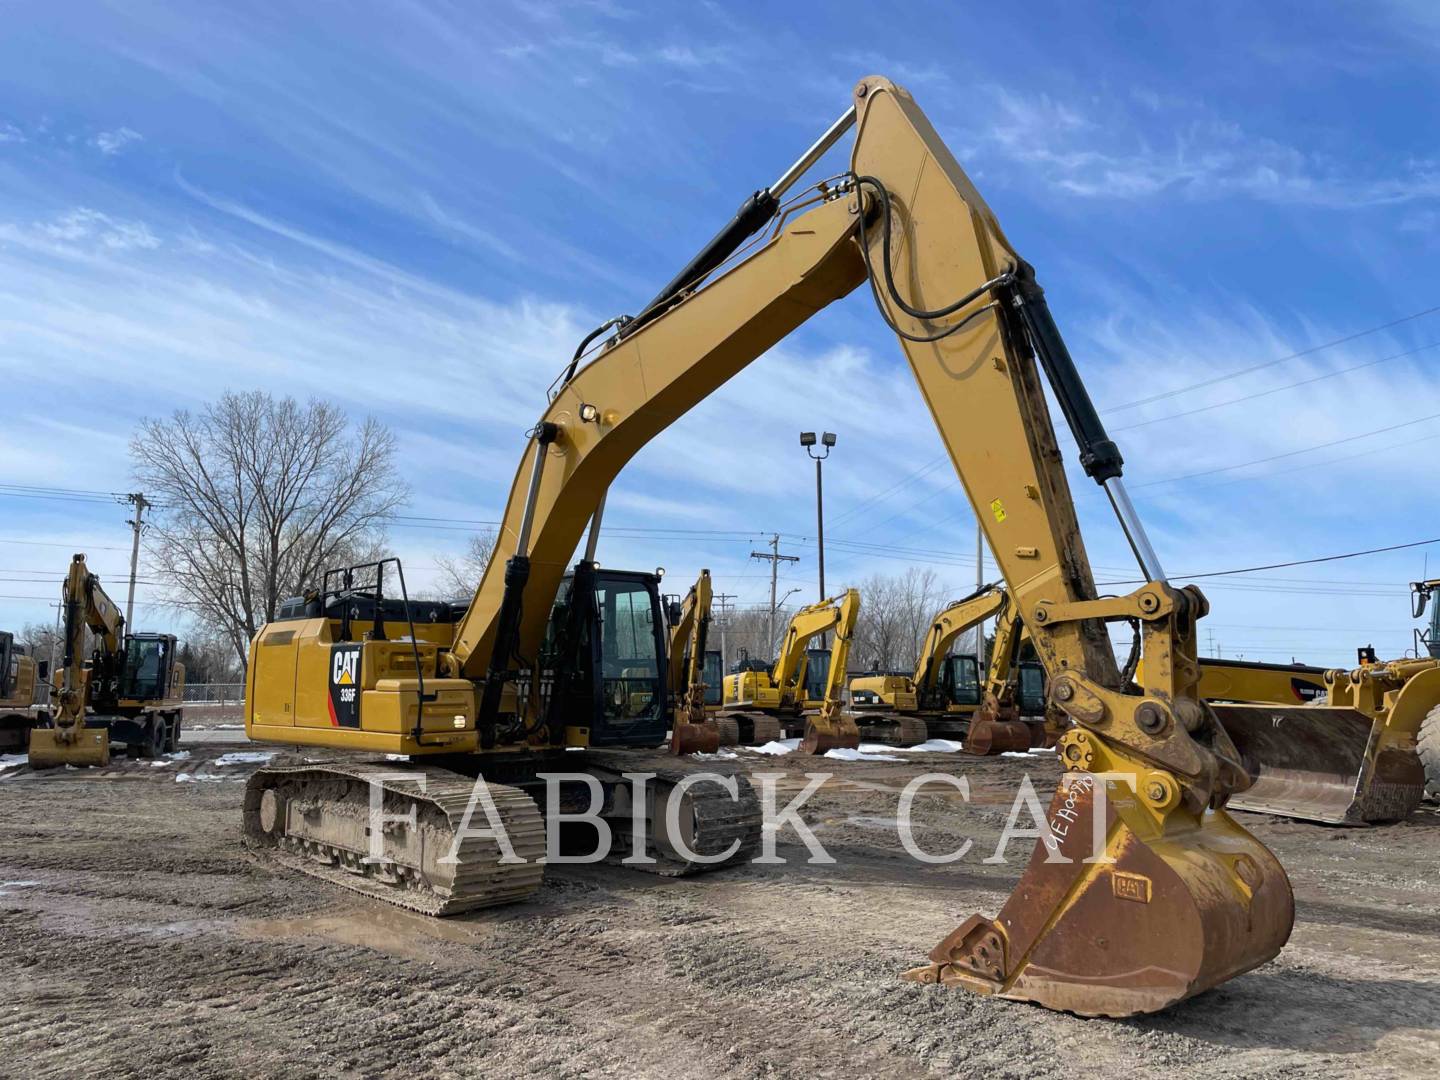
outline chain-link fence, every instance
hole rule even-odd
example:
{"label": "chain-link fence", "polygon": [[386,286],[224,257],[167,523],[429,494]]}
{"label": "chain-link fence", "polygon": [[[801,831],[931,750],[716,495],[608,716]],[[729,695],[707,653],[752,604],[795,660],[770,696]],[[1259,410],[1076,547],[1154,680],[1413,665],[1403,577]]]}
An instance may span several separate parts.
{"label": "chain-link fence", "polygon": [[186,705],[235,705],[242,704],[244,699],[244,683],[198,683],[185,685],[184,698]]}

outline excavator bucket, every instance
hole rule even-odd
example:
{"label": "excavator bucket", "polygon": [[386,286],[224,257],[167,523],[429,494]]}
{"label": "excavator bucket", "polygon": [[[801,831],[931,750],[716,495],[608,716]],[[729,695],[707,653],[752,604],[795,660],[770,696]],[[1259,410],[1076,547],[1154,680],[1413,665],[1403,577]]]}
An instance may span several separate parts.
{"label": "excavator bucket", "polygon": [[31,768],[51,768],[65,765],[102,767],[109,764],[110,757],[108,728],[86,727],[77,732],[73,740],[67,740],[53,727],[31,729],[28,759]]}
{"label": "excavator bucket", "polygon": [[1421,802],[1425,772],[1413,748],[1388,737],[1385,722],[1350,708],[1322,706],[1289,706],[1211,703],[1254,781],[1249,789],[1231,797],[1230,807],[1338,825],[1357,825],[1403,819]]}
{"label": "excavator bucket", "polygon": [[720,732],[714,724],[697,724],[676,720],[672,726],[671,751],[677,755],[697,753],[716,753],[720,745]]}
{"label": "excavator bucket", "polygon": [[1034,745],[1039,745],[1029,724],[1021,721],[975,720],[969,727],[964,742],[964,751],[968,754],[978,756],[991,756],[1006,752],[1027,752]]}
{"label": "excavator bucket", "polygon": [[806,724],[805,732],[799,749],[801,753],[813,755],[822,755],[833,749],[858,749],[860,743],[859,730],[852,721],[846,720],[830,725],[821,724],[812,720]]}
{"label": "excavator bucket", "polygon": [[[1177,805],[1162,813],[1139,797],[1130,779],[1114,774],[1071,772],[1063,778],[1048,814],[1052,836],[1038,840],[1026,871],[997,918],[972,916],[931,951],[929,964],[904,974],[908,980],[964,988],[1088,1016],[1121,1017],[1157,1011],[1268,961],[1277,954],[1290,934],[1294,911],[1291,887],[1277,859],[1223,811],[1192,812]],[[1153,786],[1158,773],[1140,782]]]}

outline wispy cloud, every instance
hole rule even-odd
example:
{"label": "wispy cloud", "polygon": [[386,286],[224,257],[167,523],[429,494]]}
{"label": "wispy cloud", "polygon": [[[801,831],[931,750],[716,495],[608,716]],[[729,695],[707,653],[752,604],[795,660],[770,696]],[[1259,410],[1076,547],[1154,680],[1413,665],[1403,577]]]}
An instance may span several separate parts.
{"label": "wispy cloud", "polygon": [[161,241],[144,221],[121,219],[88,207],[77,207],[51,220],[24,225],[0,222],[0,240],[28,246],[44,246],[91,250],[102,249],[115,253],[136,249],[149,250],[161,247]]}
{"label": "wispy cloud", "polygon": [[9,143],[22,143],[26,141],[25,133],[13,124],[5,121],[0,121],[0,144]]}
{"label": "wispy cloud", "polygon": [[[1162,195],[1191,199],[1211,199],[1236,196],[1270,202],[1336,209],[1397,204],[1440,198],[1440,159],[1408,157],[1391,163],[1388,168],[1370,170],[1260,134],[1182,101],[1133,91],[1130,97],[1151,115],[1147,125],[1139,125],[1120,100],[1107,101],[1089,111],[1044,94],[1023,94],[1000,87],[991,87],[997,117],[985,127],[967,129],[966,138],[980,155],[1024,165],[1056,188],[1084,198],[1142,198]],[[1166,128],[1158,137],[1151,131],[1157,118]]]}
{"label": "wispy cloud", "polygon": [[108,155],[114,155],[118,154],[131,144],[143,140],[143,136],[130,128],[123,126],[117,129],[100,132],[91,139],[91,144],[103,154]]}

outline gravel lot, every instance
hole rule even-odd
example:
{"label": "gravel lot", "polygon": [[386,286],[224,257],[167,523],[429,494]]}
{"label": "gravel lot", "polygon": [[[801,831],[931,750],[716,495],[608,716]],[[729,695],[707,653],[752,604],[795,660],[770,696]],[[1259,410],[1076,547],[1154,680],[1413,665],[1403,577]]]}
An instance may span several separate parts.
{"label": "gravel lot", "polygon": [[[543,890],[527,904],[443,921],[425,920],[254,860],[238,840],[241,782],[256,765],[222,763],[236,749],[190,733],[187,758],[160,763],[122,761],[107,771],[8,772],[0,780],[0,975],[7,989],[0,1010],[0,1076],[472,1076],[861,1077],[896,1075],[1072,1076],[1093,1069],[1133,1076],[1408,1076],[1434,1072],[1440,1053],[1440,815],[1432,806],[1392,827],[1350,831],[1239,815],[1284,861],[1297,892],[1298,920],[1291,942],[1276,961],[1163,1014],[1129,1021],[1091,1021],[898,980],[967,914],[998,909],[1025,864],[1019,845],[1009,865],[983,865],[1025,769],[1047,798],[1058,771],[1052,757],[978,759],[910,753],[900,762],[837,762],[741,755],[749,771],[786,771],[785,786],[798,791],[807,768],[835,773],[806,811],[837,865],[806,866],[803,847],[788,833],[779,848],[792,865],[740,867],[691,879],[661,879],[613,867],[551,867]],[[916,839],[933,851],[973,835],[977,849],[961,864],[922,868],[902,852],[892,824],[900,790],[913,774],[964,770],[976,796],[970,805],[938,793],[918,800]]]}

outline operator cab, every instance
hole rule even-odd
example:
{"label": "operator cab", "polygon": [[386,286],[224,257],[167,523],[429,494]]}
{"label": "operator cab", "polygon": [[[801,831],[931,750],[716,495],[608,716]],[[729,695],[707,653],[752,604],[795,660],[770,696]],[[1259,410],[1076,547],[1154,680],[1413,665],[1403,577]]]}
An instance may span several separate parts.
{"label": "operator cab", "polygon": [[703,674],[705,687],[704,702],[707,707],[717,707],[722,705],[724,672],[721,653],[717,650],[708,650],[705,655]]}
{"label": "operator cab", "polygon": [[549,713],[555,723],[567,728],[588,727],[591,746],[660,746],[668,734],[669,722],[666,692],[667,648],[659,577],[653,573],[604,569],[582,562],[561,581],[542,648],[541,665],[550,686]]}
{"label": "operator cab", "polygon": [[806,650],[805,687],[804,699],[808,702],[820,701],[824,697],[826,682],[830,668],[831,650],[811,648]]}
{"label": "operator cab", "polygon": [[975,657],[969,654],[952,654],[944,657],[934,687],[920,707],[929,710],[942,710],[954,706],[978,706],[980,702],[980,683],[978,663]]}
{"label": "operator cab", "polygon": [[176,637],[154,633],[139,633],[125,637],[125,654],[118,695],[122,699],[138,701],[158,701],[166,698],[175,656]]}

